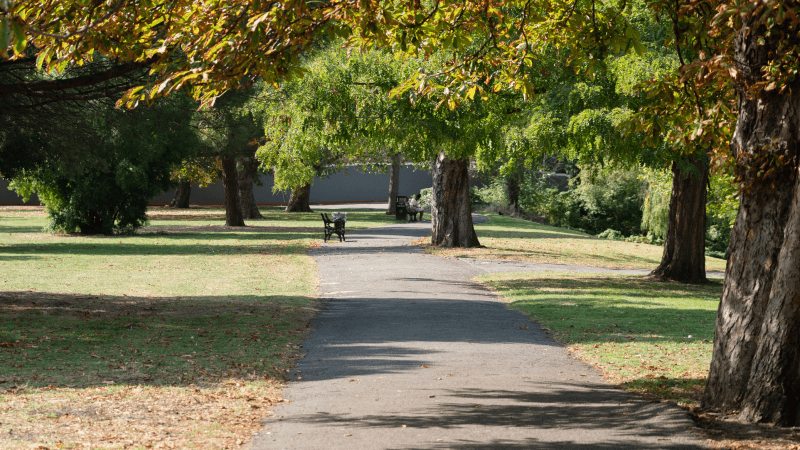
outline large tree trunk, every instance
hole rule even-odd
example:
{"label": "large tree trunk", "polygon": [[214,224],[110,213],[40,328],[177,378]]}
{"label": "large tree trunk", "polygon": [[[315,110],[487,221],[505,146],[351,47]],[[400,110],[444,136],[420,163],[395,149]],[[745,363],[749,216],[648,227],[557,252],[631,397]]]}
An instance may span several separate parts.
{"label": "large tree trunk", "polygon": [[310,207],[310,191],[311,187],[310,183],[294,189],[291,195],[287,206],[284,212],[313,212]]}
{"label": "large tree trunk", "polygon": [[677,161],[672,164],[673,184],[669,208],[669,217],[661,264],[650,274],[659,279],[695,283],[705,282],[705,249],[706,203],[709,168],[703,156],[699,156],[696,160],[684,162],[692,165],[698,171],[681,170],[681,164]]}
{"label": "large tree trunk", "polygon": [[[746,91],[747,86],[762,79],[762,68],[776,47],[782,33],[764,36],[764,27],[753,26],[747,18],[735,41],[735,56],[741,76],[736,78],[739,83],[739,117],[731,145],[738,175],[744,183],[738,215],[731,236],[730,255],[716,322],[713,354],[704,400],[705,407],[740,411],[740,420],[791,426],[800,426],[800,177],[798,165],[800,134],[800,85],[796,80],[783,94],[776,90],[751,94]],[[789,28],[789,38],[797,43],[796,30]],[[765,43],[759,46],[758,39],[764,39]],[[775,169],[762,173],[765,168]],[[790,27],[788,20],[783,27]]]}
{"label": "large tree trunk", "polygon": [[237,178],[236,164],[234,158],[225,156],[221,158],[222,163],[223,183],[225,194],[226,222],[226,226],[245,226],[240,201]]}
{"label": "large tree trunk", "polygon": [[172,208],[186,209],[189,208],[189,203],[191,191],[191,184],[189,181],[185,181],[181,180],[177,189],[175,195],[173,199],[169,205]]}
{"label": "large tree trunk", "polygon": [[448,157],[444,152],[440,152],[433,165],[432,221],[432,245],[443,247],[480,247],[479,242],[473,226],[468,181],[468,169],[469,161],[465,159],[455,160]]}
{"label": "large tree trunk", "polygon": [[399,191],[400,161],[401,157],[400,153],[395,153],[392,157],[390,177],[388,199],[387,215],[395,215],[396,211],[396,197]]}
{"label": "large tree trunk", "polygon": [[239,170],[237,170],[237,176],[241,210],[244,218],[249,219],[262,219],[264,218],[258,209],[255,199],[253,187],[254,183],[254,179],[258,171],[259,163],[255,156],[256,147],[251,147],[245,155],[240,156],[237,160]]}

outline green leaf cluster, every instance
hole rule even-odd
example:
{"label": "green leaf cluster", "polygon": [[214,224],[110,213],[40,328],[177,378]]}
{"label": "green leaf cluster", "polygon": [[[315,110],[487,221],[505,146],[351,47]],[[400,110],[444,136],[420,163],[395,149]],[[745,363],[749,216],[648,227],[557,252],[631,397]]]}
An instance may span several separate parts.
{"label": "green leaf cluster", "polygon": [[[160,102],[151,108],[135,110],[117,110],[110,101],[98,101],[80,111],[71,110],[73,124],[87,142],[67,142],[69,135],[48,136],[38,129],[17,129],[14,137],[33,135],[27,142],[39,144],[38,152],[45,156],[16,172],[10,187],[26,197],[36,193],[45,205],[51,220],[50,228],[55,231],[94,234],[108,234],[136,229],[147,221],[146,208],[151,198],[169,189],[172,185],[170,174],[173,167],[197,149],[197,140],[190,126],[191,110],[176,99]],[[80,167],[65,164],[62,158],[65,147],[83,145],[91,148],[79,152],[91,158],[84,158]]]}

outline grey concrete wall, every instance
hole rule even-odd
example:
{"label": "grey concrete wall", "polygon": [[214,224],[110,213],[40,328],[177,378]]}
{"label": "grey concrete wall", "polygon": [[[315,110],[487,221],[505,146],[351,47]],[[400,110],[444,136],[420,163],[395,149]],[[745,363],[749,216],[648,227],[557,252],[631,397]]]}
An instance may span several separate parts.
{"label": "grey concrete wall", "polygon": [[23,205],[21,204],[32,205],[38,205],[39,201],[38,197],[34,194],[28,202],[24,204],[22,197],[18,196],[15,192],[8,189],[9,181],[0,177],[0,205],[7,204],[16,204]]}
{"label": "grey concrete wall", "polygon": [[[389,173],[368,173],[357,167],[350,167],[327,178],[315,178],[311,191],[311,203],[362,201],[384,201],[388,200],[389,180]],[[401,167],[399,194],[409,196],[432,186],[432,179],[429,170],[419,170],[409,165]],[[190,203],[197,204],[224,204],[224,191],[221,181],[203,189],[196,185],[192,187]],[[254,186],[257,203],[286,203],[291,195],[289,191],[274,193],[272,191],[274,180],[271,175],[261,174],[262,186]],[[0,204],[22,204],[22,199],[13,192],[7,189],[8,184],[6,180],[0,179]],[[152,199],[152,203],[170,203],[176,191],[170,191]],[[32,198],[30,204],[38,204],[38,199]]]}

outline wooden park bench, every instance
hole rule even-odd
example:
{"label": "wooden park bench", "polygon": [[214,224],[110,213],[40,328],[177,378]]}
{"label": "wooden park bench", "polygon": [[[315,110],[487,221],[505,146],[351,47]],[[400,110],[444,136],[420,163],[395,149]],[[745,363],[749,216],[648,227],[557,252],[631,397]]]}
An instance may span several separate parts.
{"label": "wooden park bench", "polygon": [[324,223],[324,241],[327,242],[335,233],[339,238],[339,242],[345,241],[345,226],[346,220],[342,218],[338,220],[331,220],[326,213],[320,213]]}

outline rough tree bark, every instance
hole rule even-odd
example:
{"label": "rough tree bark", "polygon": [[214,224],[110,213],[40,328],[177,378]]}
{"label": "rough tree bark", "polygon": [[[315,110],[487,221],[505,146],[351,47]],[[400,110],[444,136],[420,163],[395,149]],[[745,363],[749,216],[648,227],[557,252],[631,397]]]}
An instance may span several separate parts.
{"label": "rough tree bark", "polygon": [[448,157],[444,152],[440,152],[433,165],[433,186],[431,211],[432,223],[432,245],[449,248],[456,247],[481,247],[474,229],[471,214],[471,205],[469,196],[468,175],[469,160],[463,159],[454,160]]}
{"label": "rough tree bark", "polygon": [[310,193],[311,185],[307,184],[293,190],[286,208],[284,212],[313,212],[310,207]]}
{"label": "rough tree bark", "polygon": [[235,158],[225,156],[221,158],[223,178],[223,183],[225,194],[226,222],[226,226],[245,226],[244,220],[241,208],[238,186],[236,165]]}
{"label": "rough tree bark", "polygon": [[396,209],[395,201],[399,191],[400,157],[400,153],[395,153],[392,157],[390,177],[388,198],[387,215],[395,215]]}
{"label": "rough tree bark", "polygon": [[[731,236],[730,255],[715,327],[714,349],[704,400],[705,407],[740,411],[739,420],[790,426],[800,426],[800,175],[798,171],[800,132],[800,84],[795,80],[783,94],[777,89],[752,95],[739,86],[739,115],[731,146],[737,162],[737,172],[745,184],[737,217]],[[736,79],[745,86],[761,79],[763,67],[774,50],[781,33],[765,36],[763,27],[759,28],[746,19],[734,43],[736,65],[742,76]],[[797,43],[796,30],[790,29],[787,34]],[[775,169],[768,174],[759,172],[766,168]]]}
{"label": "rough tree bark", "polygon": [[191,184],[189,181],[185,181],[181,180],[177,189],[174,197],[168,206],[172,208],[184,209],[188,209],[191,191]]}
{"label": "rough tree bark", "polygon": [[253,187],[254,183],[254,179],[258,171],[259,163],[255,156],[256,148],[251,146],[247,151],[247,154],[242,155],[237,158],[237,176],[241,210],[245,219],[264,219],[258,208],[255,199]]}
{"label": "rough tree bark", "polygon": [[676,161],[672,164],[673,183],[670,201],[668,223],[661,263],[650,275],[658,279],[694,283],[706,282],[705,265],[705,249],[706,203],[709,167],[702,156],[685,163],[691,164],[698,171],[682,170],[680,162]]}

